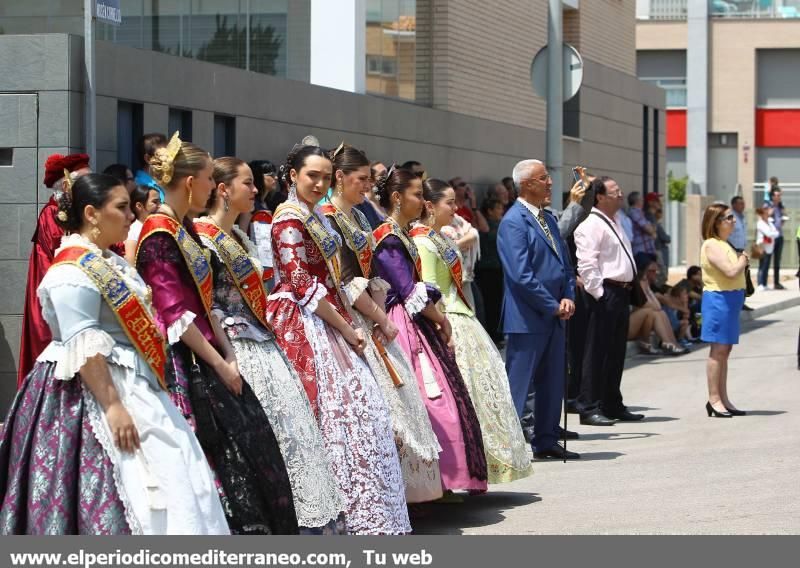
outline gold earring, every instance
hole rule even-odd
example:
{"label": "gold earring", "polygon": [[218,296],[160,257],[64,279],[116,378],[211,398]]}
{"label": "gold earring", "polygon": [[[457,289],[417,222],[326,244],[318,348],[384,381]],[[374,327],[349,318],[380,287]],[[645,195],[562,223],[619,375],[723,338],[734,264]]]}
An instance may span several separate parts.
{"label": "gold earring", "polygon": [[230,201],[227,195],[223,196],[224,210],[225,213],[229,212],[230,208]]}
{"label": "gold earring", "polygon": [[93,219],[92,224],[93,226],[90,232],[91,240],[95,241],[99,238],[101,234],[101,230],[97,227],[97,221]]}
{"label": "gold earring", "polygon": [[341,181],[341,180],[337,182],[336,192],[338,197],[342,198],[343,189],[343,185]]}
{"label": "gold earring", "polygon": [[428,224],[433,225],[435,221],[435,216],[434,212],[431,208],[429,211],[428,209],[427,223],[425,224]]}
{"label": "gold earring", "polygon": [[400,206],[399,202],[396,202],[394,205],[393,211],[393,215],[397,216],[400,212]]}
{"label": "gold earring", "polygon": [[189,188],[188,198],[188,202],[191,209],[192,201],[192,190],[193,189]]}

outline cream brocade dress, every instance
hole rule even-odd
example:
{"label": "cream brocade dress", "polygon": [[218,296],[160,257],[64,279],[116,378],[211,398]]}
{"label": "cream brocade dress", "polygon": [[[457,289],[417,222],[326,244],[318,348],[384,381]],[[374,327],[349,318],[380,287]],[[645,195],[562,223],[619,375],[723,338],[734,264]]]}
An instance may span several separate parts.
{"label": "cream brocade dress", "polygon": [[[459,295],[450,271],[432,240],[423,236],[416,236],[414,241],[418,248],[422,262],[422,280],[437,286],[441,290],[444,309],[452,327],[457,363],[468,389],[480,423],[488,469],[489,483],[504,483],[527,477],[533,473],[530,458],[530,450],[525,440],[511,396],[504,362],[494,343]],[[457,251],[457,246],[450,240],[439,234],[444,243]]]}

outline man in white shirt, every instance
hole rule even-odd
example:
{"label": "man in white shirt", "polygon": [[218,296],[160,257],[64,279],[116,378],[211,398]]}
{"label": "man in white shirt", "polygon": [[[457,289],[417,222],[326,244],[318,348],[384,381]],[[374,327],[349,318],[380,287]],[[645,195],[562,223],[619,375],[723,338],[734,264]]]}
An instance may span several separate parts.
{"label": "man in white shirt", "polygon": [[607,177],[600,177],[592,181],[591,187],[595,196],[595,206],[589,216],[574,232],[579,274],[583,282],[590,311],[585,348],[580,393],[576,404],[581,415],[581,424],[600,426],[612,426],[615,420],[626,421],[642,420],[643,415],[630,413],[623,403],[620,386],[624,366],[629,320],[631,293],[636,274],[630,240],[616,220],[616,213],[622,208],[624,195],[615,181]]}

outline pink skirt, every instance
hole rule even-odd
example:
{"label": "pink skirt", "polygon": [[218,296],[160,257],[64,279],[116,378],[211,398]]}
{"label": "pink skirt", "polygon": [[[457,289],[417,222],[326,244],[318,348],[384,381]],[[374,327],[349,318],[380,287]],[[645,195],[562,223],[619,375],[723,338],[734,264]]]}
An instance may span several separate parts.
{"label": "pink skirt", "polygon": [[[466,447],[457,406],[438,355],[410,317],[402,304],[398,304],[390,309],[388,315],[399,331],[396,341],[408,357],[412,367],[435,433],[442,448],[439,458],[440,469],[443,488],[447,490],[474,490],[483,491],[487,489],[487,481],[471,477],[467,466]],[[429,398],[425,387],[419,355],[420,348],[431,364],[441,396]]]}

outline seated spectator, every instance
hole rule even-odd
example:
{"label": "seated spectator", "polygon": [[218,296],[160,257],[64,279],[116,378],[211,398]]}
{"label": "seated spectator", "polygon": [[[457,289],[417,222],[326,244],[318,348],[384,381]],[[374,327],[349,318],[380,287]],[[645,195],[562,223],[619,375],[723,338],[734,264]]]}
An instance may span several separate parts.
{"label": "seated spectator", "polygon": [[673,286],[665,293],[656,295],[662,305],[662,308],[669,318],[673,332],[681,345],[688,348],[693,340],[690,329],[690,321],[689,298],[688,292],[689,288],[687,280],[683,280]]}
{"label": "seated spectator", "polygon": [[687,275],[686,279],[689,287],[688,293],[689,297],[690,323],[692,336],[696,338],[700,338],[701,326],[701,305],[703,289],[702,269],[698,266],[690,266],[687,271]]}
{"label": "seated spectator", "polygon": [[639,283],[647,301],[639,309],[648,309],[654,312],[654,330],[661,342],[661,348],[667,355],[680,355],[689,351],[678,342],[667,314],[663,311],[662,306],[651,287],[656,281],[658,274],[658,265],[653,255],[640,253],[635,256],[639,278]]}
{"label": "seated spectator", "polygon": [[633,308],[630,314],[628,336],[628,341],[636,340],[638,348],[640,353],[648,355],[657,355],[662,353],[652,345],[651,340],[652,333],[655,325],[655,311],[645,308]]}
{"label": "seated spectator", "polygon": [[487,220],[489,231],[481,233],[480,244],[480,259],[476,265],[475,280],[484,299],[485,317],[485,329],[498,346],[504,342],[504,336],[500,330],[500,319],[502,311],[504,275],[497,248],[497,232],[502,218],[505,212],[502,202],[495,198],[490,197],[483,202],[482,211]]}

